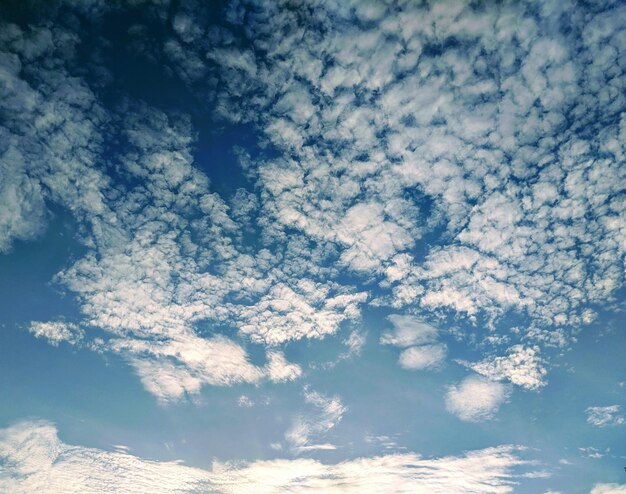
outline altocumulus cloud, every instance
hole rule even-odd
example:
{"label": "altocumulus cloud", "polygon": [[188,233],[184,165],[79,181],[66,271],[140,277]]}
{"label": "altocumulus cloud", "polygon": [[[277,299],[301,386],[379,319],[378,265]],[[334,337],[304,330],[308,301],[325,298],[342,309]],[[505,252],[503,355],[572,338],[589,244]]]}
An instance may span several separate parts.
{"label": "altocumulus cloud", "polygon": [[[218,194],[193,160],[197,133],[186,115],[171,115],[129,98],[117,109],[104,109],[97,87],[87,82],[76,54],[83,34],[68,27],[2,25],[0,40],[3,86],[10,97],[2,99],[0,251],[8,252],[17,241],[36,238],[45,228],[52,202],[68,209],[79,222],[86,253],[54,278],[77,295],[86,326],[101,328],[106,334],[97,349],[118,353],[132,365],[147,389],[165,402],[198,392],[202,386],[298,378],[297,370],[276,373],[275,354],[267,368],[250,363],[244,341],[263,343],[271,352],[288,342],[307,338],[322,339],[359,320],[363,304],[462,317],[469,323],[495,328],[509,312],[525,317],[529,330],[507,334],[513,345],[496,344],[488,359],[471,365],[475,372],[535,390],[545,385],[545,366],[538,356],[542,346],[570,344],[571,329],[595,320],[594,305],[610,300],[623,284],[623,257],[626,250],[626,208],[623,195],[626,120],[624,114],[623,2],[604,2],[601,7],[564,2],[519,2],[507,4],[380,2],[311,2],[307,8],[293,9],[285,2],[241,2],[225,5],[224,24],[205,32],[206,10],[182,3],[159,54],[151,54],[136,30],[129,34],[132,48],[163,62],[191,88],[206,81],[204,96],[215,120],[253,125],[265,154],[238,153],[254,192],[239,192],[230,203]],[[399,363],[407,369],[437,368],[446,356],[445,346],[405,349]],[[199,324],[232,326],[242,341],[197,333]],[[243,224],[253,216],[263,242],[253,247],[243,243]],[[122,7],[96,2],[72,7],[97,16]],[[425,234],[436,240],[419,256],[414,250]],[[373,281],[366,290],[340,280]],[[167,18],[164,8],[153,5],[157,18]],[[557,18],[571,29],[556,29]],[[124,143],[112,152],[110,142]]]}
{"label": "altocumulus cloud", "polygon": [[525,464],[514,447],[504,446],[469,452],[463,456],[426,459],[414,454],[395,454],[350,460],[335,464],[324,464],[311,459],[258,461],[250,463],[225,463],[215,462],[210,470],[189,467],[177,462],[165,462],[145,460],[129,454],[70,445],[59,440],[55,426],[47,422],[22,422],[0,431],[0,456],[5,466],[0,473],[0,488],[8,492],[89,493],[112,492],[135,493],[188,493],[215,492],[227,494],[261,493],[266,494],[318,492],[339,493],[481,493],[502,494],[511,492],[515,476],[514,469]]}

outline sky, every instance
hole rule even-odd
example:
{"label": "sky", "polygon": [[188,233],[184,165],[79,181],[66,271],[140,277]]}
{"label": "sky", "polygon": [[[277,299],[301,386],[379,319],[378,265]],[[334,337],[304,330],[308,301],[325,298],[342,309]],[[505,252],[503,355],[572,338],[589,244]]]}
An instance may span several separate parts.
{"label": "sky", "polygon": [[462,493],[626,494],[626,4],[622,1],[507,1],[215,0],[3,0],[0,11],[0,491],[11,493]]}

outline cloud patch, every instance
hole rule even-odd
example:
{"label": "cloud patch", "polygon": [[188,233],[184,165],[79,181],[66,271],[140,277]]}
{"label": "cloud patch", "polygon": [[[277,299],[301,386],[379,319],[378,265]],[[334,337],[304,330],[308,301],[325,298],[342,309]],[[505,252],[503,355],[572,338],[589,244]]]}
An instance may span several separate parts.
{"label": "cloud patch", "polygon": [[488,421],[494,418],[501,405],[509,399],[511,392],[510,387],[502,383],[491,381],[482,377],[476,376],[468,376],[458,384],[449,386],[446,393],[445,399],[446,409],[460,419],[467,422],[477,422]]}
{"label": "cloud patch", "polygon": [[620,405],[613,405],[609,406],[596,406],[588,407],[585,411],[588,423],[596,427],[600,427],[617,426],[626,424],[626,419],[623,414],[620,413],[621,409]]}
{"label": "cloud patch", "polygon": [[547,371],[544,366],[544,361],[539,355],[539,347],[525,347],[521,345],[516,345],[508,349],[507,356],[498,356],[475,363],[459,362],[470,368],[476,372],[494,381],[507,380],[514,384],[526,389],[533,390],[539,389],[547,384],[546,379]]}
{"label": "cloud patch", "polygon": [[430,324],[414,316],[393,314],[386,318],[393,324],[393,330],[382,334],[379,343],[404,348],[400,355],[398,362],[401,367],[407,370],[433,370],[441,367],[447,356],[447,345],[438,342],[438,329]]}

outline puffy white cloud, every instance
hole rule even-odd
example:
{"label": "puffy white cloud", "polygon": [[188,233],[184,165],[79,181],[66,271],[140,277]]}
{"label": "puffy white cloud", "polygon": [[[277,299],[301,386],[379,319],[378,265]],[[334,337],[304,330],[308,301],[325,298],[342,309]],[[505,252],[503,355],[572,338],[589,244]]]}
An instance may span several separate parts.
{"label": "puffy white cloud", "polygon": [[626,424],[626,418],[620,414],[621,407],[618,405],[613,405],[609,406],[598,406],[588,407],[585,411],[587,415],[587,421],[588,423],[597,427],[616,426]]}
{"label": "puffy white cloud", "polygon": [[25,32],[14,24],[2,23],[0,38],[0,84],[6,97],[0,103],[0,117],[4,123],[0,127],[0,253],[8,251],[15,240],[30,240],[43,231],[48,217],[46,201],[57,201],[78,215],[88,214],[99,215],[102,211],[100,188],[108,180],[92,165],[102,142],[97,128],[107,121],[104,112],[90,89],[81,79],[72,77],[67,67],[72,64],[72,54],[78,38],[71,33],[47,27],[35,26]]}
{"label": "puffy white cloud", "polygon": [[[293,238],[272,252],[253,245],[253,255],[242,253],[251,246],[241,245],[242,226],[258,203],[257,197],[240,191],[231,201],[237,212],[232,215],[227,201],[211,190],[208,178],[193,165],[194,132],[190,119],[182,115],[173,118],[143,104],[127,101],[119,112],[106,113],[84,79],[77,74],[73,52],[79,37],[60,28],[35,27],[26,32],[13,25],[3,25],[0,36],[1,82],[12,95],[1,102],[0,153],[3,157],[0,184],[0,251],[7,251],[16,239],[28,240],[42,231],[47,213],[46,202],[59,204],[75,215],[86,253],[54,278],[77,295],[86,324],[105,331],[98,344],[83,347],[118,353],[132,365],[148,390],[166,401],[199,391],[204,384],[225,385],[268,378],[279,382],[297,377],[300,369],[269,353],[267,370],[249,364],[243,345],[213,335],[212,326],[228,326],[253,340],[273,345],[300,338],[321,338],[337,332],[343,322],[356,320],[367,295],[328,281],[315,249],[308,251]],[[181,39],[167,42],[164,50],[173,63],[185,68],[187,80],[195,79],[205,68],[187,56],[185,44],[199,33],[196,26],[182,14],[176,17],[175,30]],[[48,335],[53,342],[76,339],[56,323],[34,323],[32,332],[39,336]],[[113,151],[102,144],[112,139],[119,143]]]}
{"label": "puffy white cloud", "polygon": [[595,447],[580,447],[578,448],[582,455],[587,458],[594,459],[600,459],[604,457],[611,450],[608,448],[602,451]]}
{"label": "puffy white cloud", "polygon": [[337,332],[341,323],[347,320],[354,320],[360,316],[359,304],[366,300],[367,294],[363,292],[331,294],[328,285],[315,284],[307,280],[303,280],[294,288],[282,283],[277,283],[254,305],[240,308],[240,317],[244,322],[240,327],[241,331],[249,336],[254,341],[264,342],[270,345],[279,344],[292,339],[309,338],[322,338],[327,335]]}
{"label": "puffy white cloud", "polygon": [[29,331],[38,338],[46,338],[50,344],[54,346],[58,346],[60,342],[65,341],[71,344],[75,344],[82,340],[84,336],[84,331],[75,324],[58,321],[56,322],[30,322]]}
{"label": "puffy white cloud", "polygon": [[495,416],[501,404],[505,403],[508,399],[510,395],[510,387],[504,384],[498,382],[494,382],[478,376],[467,376],[460,384],[449,386],[445,399],[447,410],[455,415],[464,421],[475,422],[490,420]]}
{"label": "puffy white cloud", "polygon": [[460,362],[476,372],[492,380],[507,380],[514,384],[522,387],[526,389],[534,390],[547,385],[546,379],[547,371],[543,365],[543,361],[539,356],[539,349],[536,347],[524,347],[521,345],[516,345],[508,349],[508,355],[489,358],[477,363]]}
{"label": "puffy white cloud", "polygon": [[[504,446],[469,452],[464,455],[425,459],[413,453],[397,454],[353,459],[334,464],[326,464],[310,459],[258,461],[250,463],[226,463],[214,462],[210,470],[189,467],[177,462],[150,461],[119,451],[112,452],[66,444],[58,438],[56,428],[47,421],[22,422],[0,431],[0,456],[5,466],[0,473],[0,489],[9,492],[32,492],[96,494],[101,492],[140,493],[191,493],[211,491],[226,494],[262,493],[266,494],[318,492],[333,493],[421,493],[504,494],[512,491],[515,476],[512,470],[524,464],[513,447]],[[622,491],[597,491],[605,493]]]}
{"label": "puffy white cloud", "polygon": [[244,382],[258,383],[266,374],[263,369],[250,363],[246,353],[242,347],[222,336],[207,339],[191,334],[187,335],[181,334],[167,341],[157,341],[133,339],[111,340],[108,348],[127,357],[141,379],[146,389],[164,401],[179,399],[186,394],[197,394],[203,384],[224,386]]}

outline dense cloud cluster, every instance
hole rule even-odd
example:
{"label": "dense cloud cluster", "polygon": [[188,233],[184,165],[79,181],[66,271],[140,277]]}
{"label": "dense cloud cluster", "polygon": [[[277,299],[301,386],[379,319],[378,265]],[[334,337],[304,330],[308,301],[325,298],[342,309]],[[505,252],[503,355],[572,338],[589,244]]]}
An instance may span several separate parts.
{"label": "dense cloud cluster", "polygon": [[[105,107],[101,89],[112,76],[96,56],[90,63],[104,76],[97,84],[81,70],[78,58],[83,34],[77,26],[3,24],[0,34],[0,82],[7,96],[0,103],[0,251],[8,252],[16,242],[32,239],[44,231],[51,204],[69,210],[78,221],[85,252],[54,279],[77,295],[84,321],[33,323],[31,332],[54,343],[89,340],[88,348],[118,353],[131,363],[147,389],[164,401],[199,392],[203,385],[292,381],[303,374],[298,365],[287,362],[281,347],[292,340],[327,337],[358,321],[364,304],[397,311],[393,333],[383,335],[379,342],[400,347],[399,364],[407,370],[440,369],[450,350],[440,336],[405,329],[452,316],[480,328],[479,336],[494,346],[482,361],[461,363],[489,380],[472,377],[448,391],[448,407],[455,411],[476,388],[489,387],[490,405],[465,417],[486,418],[508,395],[507,381],[533,391],[546,385],[547,364],[542,347],[568,345],[573,329],[594,320],[595,310],[623,286],[626,245],[625,153],[626,127],[624,4],[587,5],[558,2],[467,3],[359,2],[311,2],[296,8],[288,2],[230,1],[215,24],[206,8],[184,0],[169,13],[164,3],[149,1],[144,10],[171,27],[161,47],[155,49],[141,24],[129,28],[130,49],[165,65],[217,122],[252,125],[261,151],[238,150],[248,185],[227,198],[217,194],[195,161],[196,131],[190,118],[125,97],[118,107]],[[244,347],[248,341],[267,346],[266,364],[252,364]],[[71,7],[96,17],[123,7],[98,2]],[[528,328],[509,332],[503,315],[521,315]],[[246,227],[258,232],[258,241],[246,241]],[[90,326],[104,330],[103,338],[90,338]],[[502,338],[488,335],[497,327]]]}
{"label": "dense cloud cluster", "polygon": [[[309,8],[292,10],[274,2],[244,4],[232,9],[233,24],[245,24],[251,46],[214,49],[210,55],[226,68],[219,108],[238,108],[229,118],[255,121],[280,157],[266,160],[257,170],[267,222],[274,228],[295,228],[320,241],[332,242],[340,248],[339,262],[352,271],[376,275],[393,292],[388,302],[397,307],[416,305],[428,310],[449,309],[474,317],[485,314],[491,320],[509,309],[525,312],[542,324],[559,326],[586,323],[594,317],[588,305],[606,300],[623,281],[625,239],[624,222],[624,107],[623,4],[606,5],[600,13],[561,3],[484,5],[391,3],[311,4]],[[446,241],[428,252],[423,261],[413,253],[417,241],[429,231]]]}

